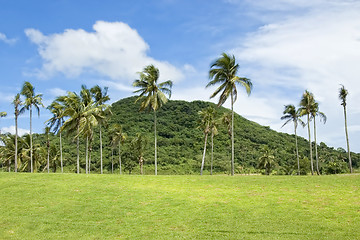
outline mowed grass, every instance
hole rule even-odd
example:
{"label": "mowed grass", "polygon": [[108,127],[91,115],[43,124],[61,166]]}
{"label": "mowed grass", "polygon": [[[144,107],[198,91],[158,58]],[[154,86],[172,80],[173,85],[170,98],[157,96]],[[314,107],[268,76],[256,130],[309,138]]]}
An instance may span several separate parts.
{"label": "mowed grass", "polygon": [[360,239],[360,175],[306,176],[151,176],[102,175],[0,173],[0,239]]}

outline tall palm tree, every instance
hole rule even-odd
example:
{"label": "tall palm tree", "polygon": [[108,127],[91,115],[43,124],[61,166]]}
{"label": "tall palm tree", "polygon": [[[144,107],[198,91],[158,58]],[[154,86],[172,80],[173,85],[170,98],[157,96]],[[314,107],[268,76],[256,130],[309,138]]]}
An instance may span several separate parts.
{"label": "tall palm tree", "polygon": [[213,173],[213,160],[214,144],[214,136],[218,134],[218,129],[217,131],[218,123],[218,119],[216,119],[216,117],[217,113],[215,111],[215,115],[210,125],[211,139],[211,156],[210,171],[210,175],[214,174]]}
{"label": "tall palm tree", "polygon": [[349,162],[350,173],[352,173],[353,172],[352,167],[352,163],[350,151],[349,140],[347,126],[347,117],[346,104],[346,100],[348,93],[347,89],[345,89],[344,85],[341,85],[341,87],[339,90],[339,98],[341,101],[341,105],[343,106],[344,112],[345,127],[345,131],[346,137],[347,147]]}
{"label": "tall palm tree", "polygon": [[311,114],[312,108],[315,102],[313,94],[306,90],[303,94],[300,103],[300,117],[307,115],[307,121],[306,125],[308,126],[308,131],[310,154],[311,168],[311,172],[313,176],[314,173],[313,161],[312,150],[312,146],[310,128]]}
{"label": "tall palm tree", "polygon": [[216,109],[210,106],[201,111],[198,112],[199,116],[200,116],[198,129],[199,128],[201,128],[203,130],[204,134],[204,148],[201,166],[201,170],[200,173],[202,176],[205,161],[206,149],[208,134],[211,133],[213,138],[214,132],[216,127],[213,125],[215,125],[214,121],[215,121]]}
{"label": "tall palm tree", "polygon": [[42,94],[35,94],[35,89],[32,85],[31,83],[26,81],[23,85],[21,92],[21,93],[25,98],[23,105],[25,105],[21,108],[20,112],[22,112],[26,110],[29,110],[30,114],[30,154],[31,172],[33,172],[33,154],[32,147],[33,149],[32,134],[32,108],[34,107],[37,112],[38,112],[38,116],[40,116],[40,106],[43,107],[45,106],[42,103]]}
{"label": "tall palm tree", "polygon": [[295,141],[296,147],[296,152],[298,171],[298,175],[300,175],[300,166],[298,149],[297,134],[297,129],[298,123],[299,123],[304,126],[304,122],[300,119],[300,109],[296,110],[296,108],[294,105],[290,104],[291,105],[286,105],[284,110],[283,113],[284,114],[281,118],[281,120],[286,120],[286,122],[281,126],[283,127],[287,124],[292,121],[294,124]]}
{"label": "tall palm tree", "polygon": [[47,141],[46,140],[47,150],[47,171],[49,174],[50,162],[50,140],[49,135],[50,131],[50,127],[45,127],[45,133]]}
{"label": "tall palm tree", "polygon": [[123,132],[122,127],[120,124],[113,124],[110,129],[112,138],[111,143],[111,144],[113,148],[117,146],[115,145],[118,145],[119,157],[119,167],[120,175],[122,174],[122,170],[121,151],[121,143],[122,145],[125,141],[127,137],[126,133]]}
{"label": "tall palm tree", "polygon": [[15,111],[14,109],[15,119],[15,155],[14,153],[15,160],[15,164],[14,171],[17,172],[18,168],[18,116],[20,115],[20,111],[19,108],[22,104],[20,97],[20,96],[19,92],[15,97],[12,103],[14,105]]}
{"label": "tall palm tree", "polygon": [[214,97],[222,91],[219,99],[218,106],[220,106],[224,104],[230,95],[231,101],[231,111],[232,113],[231,128],[231,175],[234,176],[234,116],[233,105],[237,98],[237,92],[236,85],[239,84],[245,88],[248,95],[250,95],[252,88],[252,83],[250,79],[242,77],[237,76],[237,72],[240,66],[236,63],[234,55],[230,56],[223,52],[222,57],[221,57],[214,61],[211,65],[209,73],[209,77],[210,81],[206,87],[215,85],[220,84],[220,85],[216,90],[210,97],[210,99]]}
{"label": "tall palm tree", "polygon": [[55,100],[47,107],[53,115],[47,122],[48,126],[52,129],[54,133],[59,133],[60,156],[61,173],[63,173],[63,164],[62,145],[62,132],[60,131],[61,127],[64,123],[64,119],[65,117],[64,112],[66,107],[59,102]]}
{"label": "tall palm tree", "polygon": [[[0,112],[0,118],[5,117],[7,116],[7,112]],[[11,161],[9,158],[9,166],[8,169],[10,173],[11,167]],[[0,138],[1,136],[1,130],[0,132]]]}
{"label": "tall palm tree", "polygon": [[[107,95],[108,87],[104,87],[103,91],[100,86],[97,85],[90,89],[90,90],[93,95],[93,97],[95,100],[96,107],[97,106],[104,106],[101,108],[101,112],[105,115],[105,113],[107,117],[103,118],[105,122],[111,114],[110,108],[105,105],[105,101],[106,102],[110,100],[110,97]],[[102,122],[99,122],[99,127],[100,147],[100,157],[101,175],[103,172],[103,161],[102,142],[102,132],[101,128],[102,126]],[[106,112],[105,110],[106,108]]]}
{"label": "tall palm tree", "polygon": [[154,156],[155,164],[155,175],[157,175],[157,134],[156,127],[157,123],[156,116],[156,111],[161,108],[163,104],[167,103],[168,99],[166,96],[167,94],[170,99],[171,95],[171,89],[173,84],[171,80],[166,81],[161,83],[158,83],[160,73],[158,68],[153,65],[149,65],[144,68],[142,72],[139,72],[140,78],[134,81],[133,84],[134,87],[141,88],[138,90],[134,91],[134,93],[140,93],[140,94],[135,103],[141,100],[140,112],[146,109],[154,111],[154,126],[155,144],[154,142],[155,150]]}
{"label": "tall palm tree", "polygon": [[314,100],[313,107],[312,105],[311,111],[311,115],[314,121],[313,120],[314,132],[314,139],[315,147],[316,165],[316,170],[318,175],[320,175],[319,167],[319,163],[317,147],[316,134],[316,116],[319,116],[321,122],[322,120],[325,125],[327,119],[326,115],[322,112],[319,111],[319,107],[318,103]]}

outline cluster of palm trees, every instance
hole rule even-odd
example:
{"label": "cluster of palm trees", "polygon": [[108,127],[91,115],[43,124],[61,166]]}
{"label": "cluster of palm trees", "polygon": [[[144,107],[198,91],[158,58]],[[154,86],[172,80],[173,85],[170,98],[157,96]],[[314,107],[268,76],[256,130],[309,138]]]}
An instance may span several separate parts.
{"label": "cluster of palm trees", "polygon": [[[85,164],[85,172],[90,174],[91,166],[91,154],[95,128],[99,130],[100,156],[100,172],[103,173],[103,161],[102,128],[107,125],[109,118],[112,114],[110,106],[106,104],[110,99],[107,93],[108,87],[102,88],[97,85],[89,89],[83,84],[79,93],[68,91],[66,95],[58,97],[46,108],[52,113],[52,117],[46,121],[47,126],[45,130],[47,137],[47,159],[46,168],[49,173],[50,161],[50,156],[57,157],[57,150],[51,146],[48,134],[52,132],[59,135],[60,160],[61,172],[63,172],[62,133],[71,136],[76,143],[76,172],[80,174],[80,159],[79,142],[82,137],[86,143]],[[199,128],[204,132],[204,148],[200,174],[202,175],[204,167],[207,142],[207,137],[211,134],[211,165],[210,174],[212,174],[213,156],[213,139],[217,132],[217,127],[221,123],[226,126],[231,142],[231,175],[234,175],[234,113],[233,106],[237,98],[237,84],[244,88],[249,96],[253,87],[250,79],[237,76],[239,68],[234,56],[224,53],[211,64],[209,72],[209,82],[206,87],[219,85],[210,97],[210,99],[220,94],[218,106],[223,105],[230,96],[231,104],[231,113],[226,113],[218,119],[215,107],[209,107],[199,112]],[[32,135],[32,112],[34,108],[40,115],[40,107],[43,107],[41,94],[35,94],[35,89],[29,82],[25,82],[20,93],[15,96],[13,103],[15,110],[15,135],[7,135],[2,139],[6,146],[2,152],[3,159],[9,160],[9,172],[12,159],[14,159],[14,171],[16,172],[19,168],[23,170],[29,168],[31,173],[39,167],[39,161],[34,162],[33,155],[38,155],[43,151],[37,144],[34,150]],[[140,94],[135,102],[140,102],[140,111],[154,111],[154,152],[155,174],[157,176],[157,111],[165,104],[171,96],[172,81],[168,80],[164,82],[158,83],[160,72],[154,65],[148,65],[139,73],[139,78],[133,82],[133,86],[138,89],[133,92]],[[294,125],[298,174],[300,173],[299,153],[297,143],[297,130],[298,124],[308,127],[311,167],[311,173],[314,174],[314,168],[310,126],[311,120],[313,124],[316,164],[316,173],[320,175],[319,166],[319,161],[316,140],[316,121],[317,117],[325,123],[326,115],[319,110],[319,104],[315,100],[314,95],[306,90],[301,99],[298,110],[294,105],[286,105],[281,119],[286,121],[283,126],[292,121]],[[127,138],[120,124],[113,124],[110,128],[112,153],[111,164],[113,173],[114,148],[118,147],[120,172],[122,172],[121,146]],[[137,134],[131,144],[134,149],[135,158],[139,161],[141,175],[143,172],[143,166],[145,159],[143,155],[146,141],[141,134]],[[18,140],[18,116],[28,109],[30,116],[30,134]],[[343,85],[339,92],[339,97],[344,108],[346,137],[349,155],[350,170],[352,171],[349,145],[348,140],[346,116],[346,101],[347,91]],[[304,116],[308,119],[305,124],[300,118]],[[0,117],[6,116],[6,112],[1,112]],[[264,153],[269,153],[270,149],[263,149]],[[269,167],[264,163],[264,167],[269,171]],[[23,102],[20,97],[24,97]]]}
{"label": "cluster of palm trees", "polygon": [[[298,173],[300,176],[300,165],[298,148],[297,135],[297,128],[299,124],[305,127],[307,125],[310,156],[310,162],[311,172],[314,176],[313,150],[312,152],[313,146],[311,139],[311,131],[310,126],[311,120],[313,123],[314,143],[315,149],[316,169],[316,173],[320,176],[319,163],[319,159],[316,138],[316,122],[317,116],[324,123],[326,123],[327,118],[325,114],[319,110],[319,103],[315,99],[314,95],[310,92],[307,89],[303,94],[299,104],[298,110],[293,104],[286,105],[281,118],[282,120],[286,120],[283,126],[284,126],[290,122],[293,122],[294,126],[295,140]],[[341,104],[344,108],[345,125],[345,129],[350,171],[352,174],[352,164],[351,160],[349,144],[347,128],[346,107],[346,99],[348,92],[343,85],[339,90],[339,99],[341,100]],[[306,116],[306,122],[302,121],[301,117]]]}

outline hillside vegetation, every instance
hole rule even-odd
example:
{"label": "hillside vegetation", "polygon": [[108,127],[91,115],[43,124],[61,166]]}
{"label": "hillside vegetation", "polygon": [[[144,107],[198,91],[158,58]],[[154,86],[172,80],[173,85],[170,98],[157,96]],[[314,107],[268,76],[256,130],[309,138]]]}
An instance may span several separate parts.
{"label": "hillside vegetation", "polygon": [[[198,112],[209,106],[213,106],[217,108],[219,117],[225,112],[229,110],[222,107],[218,108],[213,103],[198,101],[189,102],[183,101],[170,101],[157,112],[158,154],[159,174],[199,174],[204,143],[204,136],[202,130],[198,129]],[[260,172],[257,168],[262,146],[267,144],[274,152],[276,166],[272,173],[279,174],[294,174],[297,167],[296,161],[294,136],[277,132],[266,126],[262,126],[235,114],[235,173],[249,173]],[[146,150],[144,155],[145,161],[145,174],[154,174],[154,139],[153,112],[139,112],[139,104],[134,104],[136,97],[130,97],[118,101],[112,104],[113,116],[109,119],[108,127],[117,122],[123,126],[123,130],[128,136],[122,148],[123,171],[135,173],[139,172],[138,163],[126,157],[132,152],[129,146],[132,138],[138,133],[142,133],[147,140]],[[214,136],[214,173],[228,174],[230,170],[230,139],[225,126],[220,126],[218,135]],[[320,143],[319,148],[320,170],[324,173],[339,173],[347,171],[346,158],[346,152],[342,149],[336,149],[329,147],[324,143]],[[68,136],[64,140],[64,162],[66,171],[75,172],[76,146],[72,137]],[[111,172],[111,163],[112,155],[109,128],[103,130],[104,164],[106,171]],[[304,138],[299,138],[299,150],[303,174],[309,172],[310,168],[308,143]],[[92,163],[91,168],[93,172],[97,172],[99,168],[99,143],[98,132],[96,132],[92,143]],[[209,173],[210,163],[210,141],[208,141],[208,149],[205,164],[205,174]],[[118,154],[116,147],[113,152],[114,172],[118,174]],[[81,166],[85,168],[85,143],[81,142]],[[360,155],[352,153],[353,167],[358,168]],[[45,143],[45,135],[37,135],[35,141]],[[58,140],[57,136],[52,136],[52,143],[57,144]]]}

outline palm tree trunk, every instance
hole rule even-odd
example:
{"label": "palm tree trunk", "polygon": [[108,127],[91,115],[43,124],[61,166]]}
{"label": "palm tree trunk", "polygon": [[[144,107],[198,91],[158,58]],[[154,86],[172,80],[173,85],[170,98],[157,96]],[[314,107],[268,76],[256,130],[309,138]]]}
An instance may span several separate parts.
{"label": "palm tree trunk", "polygon": [[111,160],[111,165],[112,169],[111,173],[113,174],[113,164],[114,166],[113,161],[113,154],[114,150],[112,147]]}
{"label": "palm tree trunk", "polygon": [[141,155],[139,158],[140,172],[140,174],[143,175],[143,159]]}
{"label": "palm tree trunk", "polygon": [[89,148],[89,162],[88,167],[89,167],[88,171],[89,175],[91,171],[91,155],[92,149],[91,145],[92,146],[90,141]]}
{"label": "palm tree trunk", "polygon": [[308,113],[307,115],[307,119],[308,131],[309,141],[310,155],[311,167],[311,171],[312,175],[314,175],[313,164],[312,148],[311,138],[310,131],[310,117]]}
{"label": "palm tree trunk", "polygon": [[61,169],[61,173],[63,173],[63,163],[62,148],[62,141],[61,132],[59,133],[60,141],[60,157]]}
{"label": "palm tree trunk", "polygon": [[213,138],[214,134],[212,131],[211,138],[211,162],[210,175],[212,175],[213,163]]}
{"label": "palm tree trunk", "polygon": [[86,174],[88,174],[88,135],[86,138],[86,147],[85,151],[86,149],[85,153],[86,157],[86,162],[85,166],[86,170],[85,168]]}
{"label": "palm tree trunk", "polygon": [[17,172],[17,162],[18,146],[18,142],[17,138],[18,134],[18,120],[17,122],[18,116],[16,112],[15,115],[15,165],[14,169],[15,167],[14,171]]}
{"label": "palm tree trunk", "polygon": [[119,166],[120,172],[120,176],[122,174],[122,170],[121,157],[121,144],[119,141],[119,164],[120,168]]}
{"label": "palm tree trunk", "polygon": [[316,169],[317,175],[320,175],[319,166],[318,152],[317,149],[316,134],[316,120],[314,115],[314,138],[315,148],[316,164]]}
{"label": "palm tree trunk", "polygon": [[233,105],[234,101],[233,96],[233,91],[231,91],[231,105],[232,117],[231,134],[232,132],[231,139],[231,175],[234,176],[234,116]]}
{"label": "palm tree trunk", "polygon": [[344,110],[345,126],[345,131],[346,135],[347,147],[348,153],[349,163],[350,173],[353,173],[352,164],[352,162],[350,152],[349,140],[347,126],[347,120],[346,107],[344,104]]}
{"label": "palm tree trunk", "polygon": [[79,160],[79,126],[77,126],[77,174],[79,174],[80,167]]}
{"label": "palm tree trunk", "polygon": [[101,174],[103,174],[103,163],[102,148],[102,135],[101,128],[101,124],[99,124],[99,129],[100,129],[99,133],[100,137],[100,160],[101,170]]}
{"label": "palm tree trunk", "polygon": [[298,148],[297,133],[297,125],[295,121],[294,123],[294,129],[295,135],[296,151],[297,161],[298,171],[298,175],[300,175],[300,166],[299,157]]}
{"label": "palm tree trunk", "polygon": [[48,138],[47,145],[47,172],[49,173],[50,158],[50,145],[49,140]]}
{"label": "palm tree trunk", "polygon": [[155,175],[157,175],[157,133],[156,128],[157,122],[156,115],[156,111],[154,111],[154,128],[155,134],[154,132],[155,136],[155,151],[154,155],[155,157],[154,156],[155,162]]}
{"label": "palm tree trunk", "polygon": [[32,108],[30,104],[30,159],[31,169],[31,173],[33,173],[33,159],[32,150],[33,152],[32,148],[33,150],[32,141]]}
{"label": "palm tree trunk", "polygon": [[207,138],[208,134],[206,132],[205,137],[204,144],[204,148],[202,160],[201,169],[200,175],[202,175],[204,166],[206,152]]}

